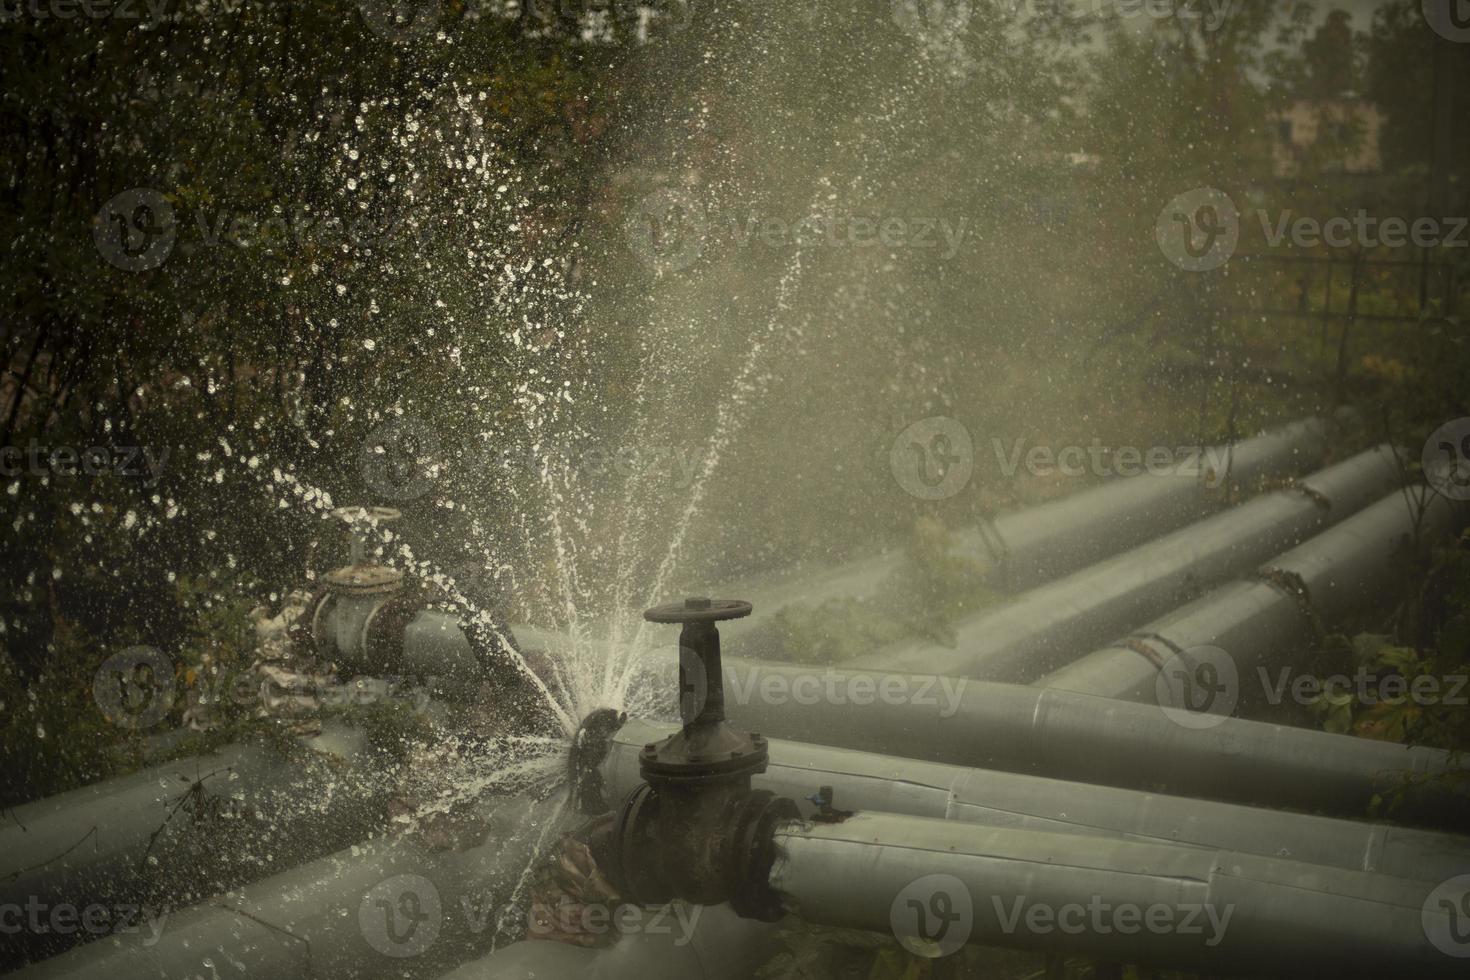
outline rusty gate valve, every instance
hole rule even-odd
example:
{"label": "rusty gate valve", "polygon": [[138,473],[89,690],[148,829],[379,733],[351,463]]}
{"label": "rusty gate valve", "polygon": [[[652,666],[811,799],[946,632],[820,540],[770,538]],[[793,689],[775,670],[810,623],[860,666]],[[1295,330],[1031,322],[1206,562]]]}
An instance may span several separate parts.
{"label": "rusty gate valve", "polygon": [[785,912],[766,882],[773,862],[772,829],[779,822],[797,818],[797,804],[766,791],[751,791],[751,777],[766,770],[769,746],[760,735],[737,730],[726,722],[718,623],[751,614],[751,603],[698,597],[646,610],[644,617],[654,623],[681,624],[679,678],[681,730],[640,752],[640,772],[644,780],[622,803],[610,828],[605,850],[607,871],[621,893],[639,904],[658,905],[676,898],[705,906],[728,902],[743,916],[773,921]]}

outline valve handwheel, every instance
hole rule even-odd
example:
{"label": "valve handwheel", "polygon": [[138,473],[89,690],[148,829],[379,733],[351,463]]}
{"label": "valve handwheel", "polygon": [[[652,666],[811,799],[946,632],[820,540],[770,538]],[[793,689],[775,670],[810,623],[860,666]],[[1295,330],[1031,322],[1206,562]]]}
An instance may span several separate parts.
{"label": "valve handwheel", "polygon": [[690,597],[681,602],[665,604],[646,610],[643,617],[648,621],[663,624],[709,623],[742,618],[751,614],[753,607],[751,603],[739,600],[716,600],[700,597]]}

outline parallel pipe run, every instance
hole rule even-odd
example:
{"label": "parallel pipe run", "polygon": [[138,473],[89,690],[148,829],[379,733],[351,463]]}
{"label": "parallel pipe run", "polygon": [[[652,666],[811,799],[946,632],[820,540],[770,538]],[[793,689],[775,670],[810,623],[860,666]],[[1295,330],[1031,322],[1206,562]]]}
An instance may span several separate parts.
{"label": "parallel pipe run", "polygon": [[967,766],[1033,774],[1090,783],[1355,818],[1370,814],[1378,796],[1392,804],[1388,814],[1397,822],[1462,830],[1470,798],[1470,759],[1456,759],[1447,752],[1230,718],[1213,719],[1213,728],[1186,728],[1159,707],[1061,691],[928,675],[852,671],[730,660],[726,658],[726,702],[732,720],[768,736]]}
{"label": "parallel pipe run", "polygon": [[[1004,772],[958,767],[771,739],[769,768],[752,780],[753,788],[800,801],[803,817],[818,812],[811,798],[820,786],[832,789],[835,799],[827,801],[844,810],[877,811],[994,826],[1202,846],[1431,882],[1470,872],[1470,837],[1169,796]],[[609,741],[599,775],[608,799],[621,798],[639,783],[639,746],[666,736],[671,728],[631,719]]]}
{"label": "parallel pipe run", "polygon": [[1380,446],[1312,475],[1290,489],[1273,492],[1049,584],[1031,590],[998,608],[959,622],[953,646],[919,641],[853,660],[852,666],[932,673],[1011,682],[1030,682],[1165,612],[1202,588],[1245,572],[1382,497],[1400,484],[1400,472],[1392,447]]}
{"label": "parallel pipe run", "polygon": [[483,844],[464,851],[430,851],[404,840],[372,840],[168,916],[152,928],[93,942],[15,974],[25,980],[90,980],[97,977],[119,980],[232,976],[332,980],[366,976],[433,975],[482,952],[496,933],[497,917],[542,845],[556,839],[561,802],[515,799],[486,815],[491,827]]}
{"label": "parallel pipe run", "polygon": [[1093,653],[1036,681],[1037,686],[1157,704],[1159,670],[1182,652],[1209,644],[1227,652],[1238,675],[1241,703],[1278,696],[1275,676],[1301,667],[1301,658],[1317,641],[1317,625],[1338,622],[1392,594],[1417,551],[1450,538],[1464,522],[1464,508],[1420,487],[1396,492],[1259,569],[1252,579],[1232,583],[1143,627],[1122,642]]}
{"label": "parallel pipe run", "polygon": [[1173,530],[1219,509],[1228,498],[1228,486],[1250,489],[1263,479],[1294,476],[1320,464],[1329,443],[1327,422],[1308,418],[1230,445],[1215,448],[1168,473],[1150,473],[1112,481],[1026,510],[1001,514],[982,528],[968,529],[957,536],[957,552],[994,571],[990,584],[1013,592],[1034,587]]}
{"label": "parallel pipe run", "polygon": [[[1419,976],[1446,976],[1457,963],[1458,897],[1441,894],[1454,882],[1434,884],[1174,841],[1132,841],[1094,832],[1086,836],[885,814],[853,814],[836,806],[834,784],[821,785],[811,821],[801,821],[794,800],[752,787],[769,769],[769,743],[725,723],[725,675],[713,620],[738,617],[749,609],[744,603],[691,600],[644,614],[656,622],[684,622],[679,675],[682,729],[638,751],[638,783],[589,846],[620,894],[642,903],[681,900],[711,905],[729,901],[741,915],[775,920],[784,910],[821,924],[894,931],[912,951],[940,956],[970,941],[1085,953],[1111,960],[1210,970],[1328,968],[1356,976],[1411,965]],[[617,786],[617,763],[590,784]],[[976,916],[976,894],[990,898],[993,908]],[[748,747],[759,743],[758,764],[743,761]]]}
{"label": "parallel pipe run", "polygon": [[[0,906],[105,910],[109,929],[118,927],[127,907],[152,915],[278,871],[370,834],[386,819],[387,788],[357,732],[333,728],[307,742],[293,755],[260,744],[236,744],[17,807],[0,827]],[[43,959],[79,942],[97,929],[43,924],[20,931],[0,946],[0,969]]]}
{"label": "parallel pipe run", "polygon": [[789,823],[775,831],[776,860],[768,882],[785,906],[809,922],[897,933],[908,947],[938,955],[969,942],[1083,954],[1107,960],[1215,972],[1228,971],[1294,975],[1462,977],[1466,964],[1432,942],[1429,936],[1450,937],[1450,915],[1435,902],[1435,885],[1191,846],[1114,840],[879,814],[861,814],[838,823]]}
{"label": "parallel pipe run", "polygon": [[[1228,499],[1226,484],[1250,488],[1261,480],[1297,475],[1320,463],[1328,445],[1328,422],[1307,418],[1258,435],[1231,447],[1216,447],[1168,471],[1116,479],[1037,506],[1000,514],[982,525],[956,534],[955,552],[978,565],[988,586],[1009,592],[1030,588],[1120,552],[1210,514]],[[749,596],[755,608],[750,625],[767,621],[793,603],[812,605],[843,598],[865,599],[877,595],[904,565],[903,554],[891,552],[826,568],[808,569],[775,578],[763,577],[733,584],[727,592]],[[1220,473],[1208,460],[1220,460]]]}

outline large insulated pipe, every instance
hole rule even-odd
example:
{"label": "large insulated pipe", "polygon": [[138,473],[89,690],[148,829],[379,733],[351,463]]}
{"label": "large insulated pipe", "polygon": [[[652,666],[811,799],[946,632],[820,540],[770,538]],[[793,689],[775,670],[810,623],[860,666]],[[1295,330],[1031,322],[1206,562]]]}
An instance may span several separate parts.
{"label": "large insulated pipe", "polygon": [[1456,957],[1451,928],[1463,929],[1459,906],[1440,907],[1435,885],[1194,846],[1116,840],[881,814],[862,814],[834,823],[792,822],[777,829],[769,884],[788,909],[812,923],[893,932],[906,944],[942,954],[965,942],[1081,954],[1106,960],[1215,973],[1308,976],[1368,976],[1463,977],[1465,961]]}
{"label": "large insulated pipe", "polygon": [[[814,797],[822,786],[832,789],[834,798],[825,801],[841,810],[877,811],[986,825],[1195,845],[1432,882],[1470,872],[1470,838],[1385,825],[1307,815],[996,771],[966,768],[771,739],[769,769],[752,779],[752,788],[798,801],[805,817],[818,812]],[[640,782],[638,755],[642,746],[668,736],[674,727],[630,719],[609,741],[601,772],[605,804],[625,798]]]}
{"label": "large insulated pipe", "polygon": [[310,980],[396,975],[407,972],[433,976],[482,951],[494,936],[503,899],[513,893],[542,846],[556,840],[562,802],[513,799],[489,814],[490,828],[482,844],[463,851],[431,851],[403,839],[379,839],[350,848],[166,917],[156,928],[147,928],[83,946],[15,974],[27,980],[106,977],[113,980],[238,976]]}
{"label": "large insulated pipe", "polygon": [[663,910],[645,914],[631,923],[613,945],[601,948],[583,948],[558,942],[525,939],[447,973],[441,980],[557,980],[575,977],[584,980],[748,980],[782,949],[778,925],[739,917],[727,905],[686,907],[683,921]]}
{"label": "large insulated pipe", "polygon": [[1014,682],[1030,682],[1171,609],[1214,583],[1239,575],[1381,498],[1401,483],[1400,468],[1392,449],[1382,445],[1314,474],[1288,489],[1273,492],[1024,594],[992,610],[969,617],[957,625],[953,646],[921,640],[852,660],[851,666],[901,670]]}
{"label": "large insulated pipe", "polygon": [[1381,603],[1385,596],[1392,595],[1414,557],[1425,548],[1450,538],[1464,520],[1464,510],[1448,499],[1418,487],[1396,492],[1259,569],[1252,578],[1230,584],[1141,628],[1123,640],[1036,680],[1037,686],[1156,703],[1160,669],[1200,647],[1214,646],[1228,654],[1239,684],[1237,694],[1243,707],[1279,696],[1271,671],[1300,669],[1303,656],[1317,644],[1319,624],[1332,624]]}
{"label": "large insulated pipe", "polygon": [[957,534],[956,551],[985,568],[994,568],[991,584],[1007,591],[1019,591],[1044,583],[1196,520],[1223,506],[1231,486],[1250,492],[1263,480],[1299,475],[1320,464],[1329,444],[1328,424],[1319,419],[1307,419],[1262,433],[1232,446],[1221,446],[1196,454],[1175,470],[1119,479],[1025,510],[1001,514],[981,528],[969,528]]}
{"label": "large insulated pipe", "polygon": [[[1113,480],[1034,507],[999,514],[980,527],[964,529],[956,534],[955,553],[974,562],[991,588],[1014,592],[1051,580],[1201,518],[1225,504],[1228,486],[1253,487],[1261,480],[1297,475],[1320,463],[1329,443],[1329,423],[1313,418],[1292,423],[1229,446],[1215,447],[1168,470]],[[761,577],[730,585],[723,592],[748,596],[754,607],[751,626],[768,620],[789,604],[817,605],[835,599],[877,596],[906,560],[901,552],[894,551],[817,570],[805,569],[774,577]]]}
{"label": "large insulated pipe", "polygon": [[[1056,690],[945,677],[759,663],[726,658],[725,700],[730,721],[768,736],[947,763],[1232,802],[1285,808],[1353,818],[1369,815],[1378,797],[1393,801],[1392,818],[1410,824],[1463,829],[1470,792],[1470,759],[1457,759],[1447,752],[1231,718],[1215,718],[1207,729],[1185,726],[1160,707]],[[658,668],[667,676],[673,668],[665,657]]]}
{"label": "large insulated pipe", "polygon": [[[112,926],[125,909],[177,907],[312,858],[370,834],[386,820],[387,787],[360,732],[330,725],[325,732],[291,751],[261,743],[238,743],[17,807],[0,827],[0,908],[40,909],[38,922],[7,936],[0,966],[40,960]],[[59,924],[48,916],[56,908],[73,908],[94,921],[87,928],[74,916]]]}

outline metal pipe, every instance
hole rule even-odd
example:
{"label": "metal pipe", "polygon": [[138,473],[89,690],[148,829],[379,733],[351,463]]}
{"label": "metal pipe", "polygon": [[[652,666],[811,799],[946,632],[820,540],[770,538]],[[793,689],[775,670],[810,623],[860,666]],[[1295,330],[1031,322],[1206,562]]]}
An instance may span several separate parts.
{"label": "metal pipe", "polygon": [[[1108,481],[1095,487],[1034,507],[997,516],[987,527],[966,529],[957,535],[956,551],[985,568],[994,567],[991,584],[1011,592],[1027,589],[1059,577],[1202,518],[1225,504],[1230,486],[1252,489],[1262,480],[1297,475],[1320,463],[1329,444],[1327,423],[1319,419],[1305,419],[1193,458],[1176,470]],[[1222,460],[1218,472],[1210,457]]]}
{"label": "metal pipe", "polygon": [[528,940],[514,943],[484,958],[472,961],[443,976],[440,980],[546,980],[575,977],[591,980],[747,980],[781,949],[778,925],[739,917],[728,906],[694,906],[692,928],[686,936],[675,929],[648,925],[648,919],[639,922],[613,945],[605,948],[588,949],[555,942]]}
{"label": "metal pipe", "polygon": [[[844,810],[877,811],[994,826],[1195,845],[1289,859],[1300,862],[1433,882],[1470,871],[1470,837],[1141,792],[1026,775],[937,764],[781,740],[771,740],[769,769],[752,779],[752,787],[798,801],[806,818],[817,811],[810,797],[822,786],[835,791],[834,805]],[[607,802],[622,799],[640,783],[638,757],[641,746],[667,736],[674,727],[630,719],[610,740],[600,773]]]}
{"label": "metal pipe", "polygon": [[[1362,739],[1233,718],[1218,718],[1212,728],[1182,726],[1160,707],[1055,690],[928,675],[853,671],[725,659],[725,699],[731,722],[769,736],[933,761],[1246,804],[1292,809],[1352,818],[1370,814],[1376,798],[1402,796],[1391,811],[1395,820],[1425,826],[1463,829],[1470,790],[1470,761],[1437,749]],[[672,666],[666,653],[646,665],[671,677]]]}
{"label": "metal pipe", "polygon": [[[121,907],[172,907],[281,870],[368,835],[386,819],[387,785],[358,731],[333,726],[291,754],[260,743],[228,745],[205,755],[183,759],[17,807],[0,827],[0,907],[91,909],[98,916],[114,914]],[[57,926],[44,921],[40,928],[26,928],[7,938],[0,966],[42,959],[87,938],[78,923]]]}
{"label": "metal pipe", "polygon": [[[1268,431],[1229,447],[1218,447],[1171,470],[1112,480],[1047,503],[998,515],[981,526],[957,532],[954,553],[975,562],[988,586],[1006,591],[1025,589],[1064,575],[1203,517],[1222,506],[1226,498],[1226,475],[1208,464],[1208,458],[1221,459],[1230,485],[1251,487],[1262,480],[1299,474],[1321,461],[1328,445],[1329,423],[1312,417]],[[774,577],[762,576],[733,584],[723,592],[748,596],[754,607],[750,625],[766,622],[786,606],[797,603],[813,605],[840,598],[869,598],[879,594],[906,560],[900,551],[892,551],[826,568],[804,569]]]}
{"label": "metal pipe", "polygon": [[921,640],[852,660],[851,666],[914,671],[1013,682],[1030,682],[1165,612],[1199,589],[1242,573],[1381,498],[1400,484],[1400,470],[1391,447],[1380,446],[1312,475],[1290,489],[1270,493],[1046,585],[1031,590],[997,608],[971,617],[957,624],[953,646]]}
{"label": "metal pipe", "polygon": [[808,921],[834,926],[894,932],[907,945],[940,954],[968,942],[1082,954],[1120,963],[1139,963],[1197,971],[1306,975],[1461,977],[1465,964],[1430,942],[1428,926],[1444,927],[1447,915],[1433,904],[1434,885],[1195,846],[1114,840],[881,814],[863,814],[835,823],[789,823],[775,831],[776,860],[768,880],[788,908]]}
{"label": "metal pipe", "polygon": [[[1418,487],[1393,494],[1260,568],[1251,579],[1232,583],[1143,627],[1124,640],[1097,651],[1036,681],[1037,686],[1156,704],[1159,669],[1181,652],[1210,645],[1228,652],[1240,683],[1238,694],[1244,708],[1274,691],[1266,668],[1300,669],[1302,656],[1316,644],[1318,624],[1332,624],[1375,605],[1395,590],[1411,560],[1427,546],[1450,538],[1463,522],[1465,512],[1449,500]],[[1249,681],[1258,676],[1262,682],[1259,688]]]}
{"label": "metal pipe", "polygon": [[409,968],[432,976],[480,952],[494,934],[496,913],[544,843],[556,840],[562,806],[558,799],[538,803],[523,798],[507,801],[487,816],[491,826],[483,844],[466,850],[429,852],[401,838],[369,841],[169,916],[159,928],[90,943],[15,974],[26,980],[107,977],[117,980],[234,975],[318,980],[396,974]]}

